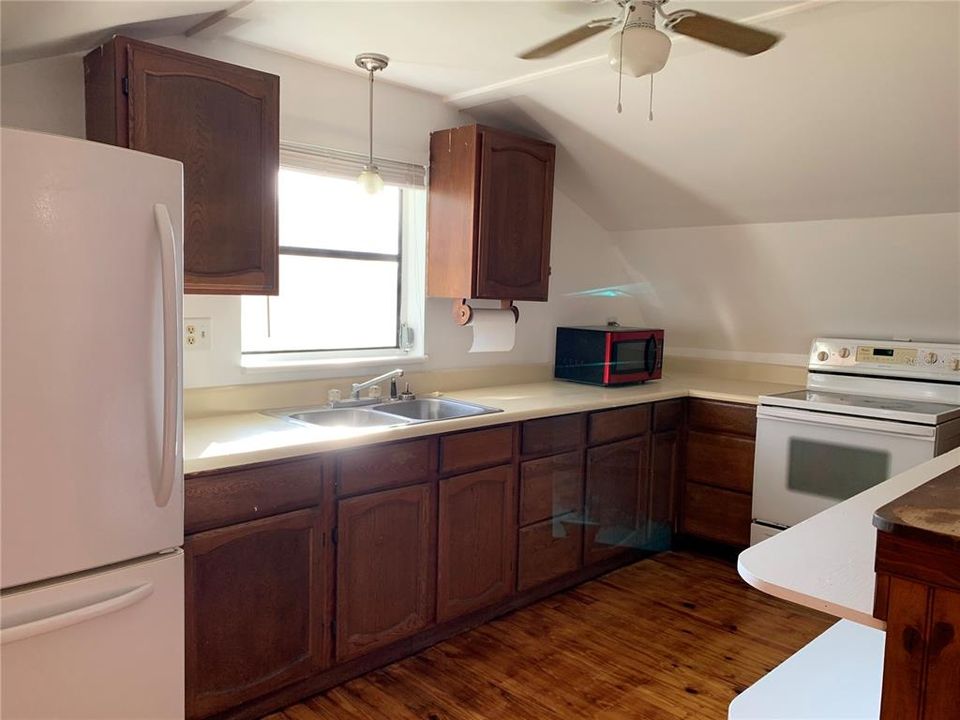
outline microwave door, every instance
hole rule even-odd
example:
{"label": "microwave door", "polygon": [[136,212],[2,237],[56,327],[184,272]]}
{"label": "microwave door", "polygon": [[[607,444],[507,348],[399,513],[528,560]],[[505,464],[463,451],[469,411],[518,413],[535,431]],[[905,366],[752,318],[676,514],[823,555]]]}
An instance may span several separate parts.
{"label": "microwave door", "polygon": [[647,379],[655,369],[658,350],[656,340],[653,336],[648,338],[614,341],[612,350],[611,365],[613,369],[612,373],[617,379],[626,381]]}

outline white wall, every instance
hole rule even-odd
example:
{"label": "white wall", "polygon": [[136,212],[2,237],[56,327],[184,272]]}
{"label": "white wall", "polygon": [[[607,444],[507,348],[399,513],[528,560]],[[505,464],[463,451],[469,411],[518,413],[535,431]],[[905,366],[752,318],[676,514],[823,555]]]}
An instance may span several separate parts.
{"label": "white wall", "polygon": [[68,55],[4,66],[0,70],[0,125],[78,137],[84,136],[84,85],[82,59],[80,55]]}
{"label": "white wall", "polygon": [[[449,300],[427,302],[427,370],[495,364],[544,363],[552,360],[554,327],[558,324],[595,323],[616,316],[621,322],[662,326],[667,330],[667,348],[708,356],[778,361],[805,354],[810,340],[817,335],[912,336],[918,338],[960,341],[960,215],[952,213],[753,224],[732,221],[722,226],[607,232],[570,197],[558,190],[555,200],[551,300],[548,304],[522,303],[519,340],[513,353],[468,355],[471,331],[452,325]],[[364,150],[366,94],[362,77],[226,41],[213,42],[171,38],[164,43],[281,74],[281,135],[284,139],[360,151]],[[83,135],[82,76],[79,55],[2,67],[0,78],[0,118],[6,124],[74,135]],[[378,154],[403,160],[426,162],[428,131],[460,123],[457,113],[433,96],[379,82],[377,100],[382,118],[377,129]],[[270,381],[281,378],[239,371],[239,299],[228,297],[187,296],[185,314],[212,318],[212,349],[186,354],[188,387]],[[579,172],[569,148],[558,154],[558,187],[574,187],[563,180]],[[596,297],[581,294],[615,286],[626,296]],[[735,125],[723,129],[728,143]],[[683,154],[682,146],[673,146],[671,152]]]}
{"label": "white wall", "polygon": [[[553,274],[550,303],[522,303],[516,348],[510,353],[468,354],[472,332],[453,323],[450,300],[432,299],[426,304],[426,362],[413,369],[444,369],[496,364],[551,363],[555,325],[575,321],[592,322],[615,316],[624,319],[637,306],[617,298],[580,298],[566,294],[605,285],[612,276],[603,260],[609,253],[609,234],[560,192],[554,202]],[[281,139],[359,152],[366,150],[366,80],[360,73],[348,73],[225,40],[208,40],[173,37],[154,42],[278,74],[281,78]],[[0,78],[0,115],[4,124],[77,136],[84,134],[81,56],[75,55],[4,66]],[[240,299],[236,297],[187,295],[184,302],[184,316],[211,318],[211,349],[187,352],[185,356],[185,386],[192,387],[254,383],[300,378],[357,375],[357,369],[287,373],[243,372],[240,367]],[[470,121],[437,97],[377,81],[376,154],[410,162],[427,163],[429,131]]]}
{"label": "white wall", "polygon": [[960,213],[926,215],[617,232],[610,234],[640,292],[638,297],[644,322],[667,328],[667,349],[689,348],[701,356],[764,361],[785,360],[769,354],[805,354],[813,336],[900,337],[960,342]]}

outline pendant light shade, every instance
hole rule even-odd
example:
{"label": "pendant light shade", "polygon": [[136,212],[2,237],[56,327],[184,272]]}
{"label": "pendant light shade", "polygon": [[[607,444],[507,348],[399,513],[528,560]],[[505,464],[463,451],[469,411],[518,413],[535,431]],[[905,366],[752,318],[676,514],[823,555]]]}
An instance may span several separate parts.
{"label": "pendant light shade", "polygon": [[671,49],[671,40],[667,35],[653,27],[641,26],[626,27],[622,33],[615,33],[610,40],[608,57],[611,67],[615,70],[622,70],[623,74],[638,77],[658,72],[666,65]]}
{"label": "pendant light shade", "polygon": [[384,181],[376,165],[365,165],[362,171],[358,177],[358,182],[362,189],[369,194],[375,194],[381,192],[384,186]]}
{"label": "pendant light shade", "polygon": [[376,53],[363,53],[355,57],[355,62],[357,66],[367,71],[369,76],[369,112],[368,116],[369,140],[369,149],[368,160],[358,178],[358,183],[363,190],[370,194],[379,193],[384,188],[384,183],[379,171],[373,160],[373,88],[375,72],[385,69],[389,62],[389,57]]}

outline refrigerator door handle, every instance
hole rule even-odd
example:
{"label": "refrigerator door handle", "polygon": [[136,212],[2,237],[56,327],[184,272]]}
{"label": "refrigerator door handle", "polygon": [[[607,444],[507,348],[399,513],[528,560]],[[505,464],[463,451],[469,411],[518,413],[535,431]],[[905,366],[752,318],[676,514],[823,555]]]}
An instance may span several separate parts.
{"label": "refrigerator door handle", "polygon": [[176,483],[177,458],[179,453],[180,395],[180,335],[179,284],[180,271],[178,264],[176,238],[167,206],[161,203],[154,205],[155,220],[161,240],[163,351],[164,355],[163,370],[163,405],[161,477],[159,486],[155,491],[155,502],[158,507],[165,507],[170,500]]}
{"label": "refrigerator door handle", "polygon": [[116,612],[139,602],[152,594],[154,587],[152,582],[147,582],[113,597],[39,619],[0,629],[0,645],[15,642],[39,635],[55,631],[111,613]]}

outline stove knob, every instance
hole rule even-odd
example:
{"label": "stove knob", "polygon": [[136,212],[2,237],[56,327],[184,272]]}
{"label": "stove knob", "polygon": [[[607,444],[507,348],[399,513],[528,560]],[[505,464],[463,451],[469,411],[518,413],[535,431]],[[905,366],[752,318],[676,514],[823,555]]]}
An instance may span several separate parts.
{"label": "stove knob", "polygon": [[840,357],[845,359],[849,357],[850,355],[850,349],[846,347],[844,347],[840,349],[839,354]]}
{"label": "stove knob", "polygon": [[819,361],[824,362],[829,358],[829,356],[828,352],[822,350],[818,352],[816,356]]}
{"label": "stove knob", "polygon": [[928,352],[925,356],[925,360],[927,364],[935,364],[938,360],[938,355],[934,352]]}

